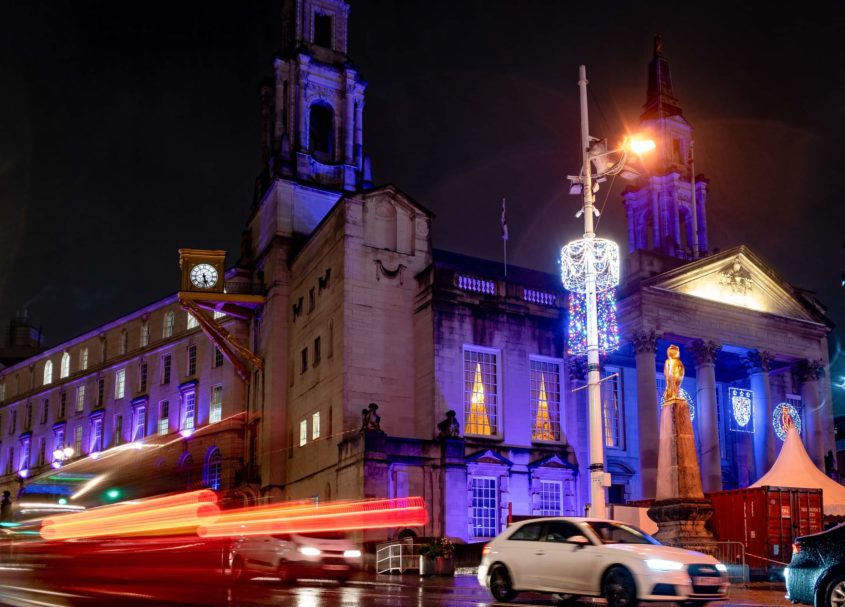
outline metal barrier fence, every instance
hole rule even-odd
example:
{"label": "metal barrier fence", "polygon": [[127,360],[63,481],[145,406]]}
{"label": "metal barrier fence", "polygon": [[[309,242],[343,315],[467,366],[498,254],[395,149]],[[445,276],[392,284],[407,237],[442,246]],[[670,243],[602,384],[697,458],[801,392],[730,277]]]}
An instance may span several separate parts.
{"label": "metal barrier fence", "polygon": [[745,545],[741,542],[733,541],[697,541],[693,544],[679,544],[678,547],[699,551],[713,556],[727,567],[729,580],[732,584],[747,584],[750,578],[749,569],[746,557]]}
{"label": "metal barrier fence", "polygon": [[377,573],[391,573],[395,572],[402,573],[413,570],[419,570],[419,549],[421,545],[408,542],[403,542],[399,541],[378,547],[376,553],[376,569]]}

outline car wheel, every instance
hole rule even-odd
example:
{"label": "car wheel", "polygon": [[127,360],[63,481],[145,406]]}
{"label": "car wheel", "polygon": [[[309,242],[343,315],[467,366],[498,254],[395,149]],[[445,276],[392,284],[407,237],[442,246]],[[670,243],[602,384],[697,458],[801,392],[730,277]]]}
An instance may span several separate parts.
{"label": "car wheel", "polygon": [[700,601],[691,600],[687,601],[680,602],[681,607],[706,607],[709,603],[709,601]]}
{"label": "car wheel", "polygon": [[245,581],[245,570],[243,561],[240,556],[234,555],[236,556],[230,556],[230,578],[233,583],[239,583]]}
{"label": "car wheel", "polygon": [[602,594],[607,601],[609,607],[635,607],[637,604],[635,583],[633,578],[627,570],[621,567],[613,567],[605,574],[602,589]]}
{"label": "car wheel", "polygon": [[280,561],[277,570],[277,576],[282,584],[288,584],[292,582],[291,575],[290,564],[286,561]]}
{"label": "car wheel", "polygon": [[496,565],[490,573],[489,582],[489,590],[494,599],[499,602],[508,602],[514,599],[517,594],[513,589],[511,580],[508,572],[505,566],[501,565]]}
{"label": "car wheel", "polygon": [[832,607],[845,607],[845,575],[838,575],[827,585],[826,596],[826,600],[823,604]]}

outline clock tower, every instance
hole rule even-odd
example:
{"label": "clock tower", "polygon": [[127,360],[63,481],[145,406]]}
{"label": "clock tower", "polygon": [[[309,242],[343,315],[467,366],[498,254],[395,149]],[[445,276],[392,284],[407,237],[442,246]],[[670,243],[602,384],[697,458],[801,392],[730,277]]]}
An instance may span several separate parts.
{"label": "clock tower", "polygon": [[633,185],[628,187],[623,195],[627,215],[630,259],[628,277],[641,271],[650,274],[658,273],[670,267],[706,254],[708,246],[705,210],[708,196],[708,180],[700,175],[695,178],[695,197],[692,193],[694,164],[693,151],[693,127],[684,116],[679,102],[674,93],[668,60],[664,57],[662,40],[658,35],[655,39],[653,57],[649,65],[647,96],[640,119],[641,128],[656,142],[656,152],[642,159],[647,172]]}

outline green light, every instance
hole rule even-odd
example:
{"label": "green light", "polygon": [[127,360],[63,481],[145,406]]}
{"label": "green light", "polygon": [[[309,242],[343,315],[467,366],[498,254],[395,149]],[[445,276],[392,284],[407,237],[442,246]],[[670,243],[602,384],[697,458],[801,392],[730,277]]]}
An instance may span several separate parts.
{"label": "green light", "polygon": [[61,498],[58,500],[58,504],[61,505],[65,505],[68,503],[66,498]]}
{"label": "green light", "polygon": [[121,491],[118,489],[114,488],[108,490],[105,495],[107,499],[113,501],[119,499],[121,496]]}

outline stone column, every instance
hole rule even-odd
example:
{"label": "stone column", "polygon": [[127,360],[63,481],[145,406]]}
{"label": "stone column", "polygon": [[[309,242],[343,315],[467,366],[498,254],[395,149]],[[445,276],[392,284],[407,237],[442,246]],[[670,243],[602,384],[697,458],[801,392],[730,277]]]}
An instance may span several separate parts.
{"label": "stone column", "polygon": [[655,354],[657,349],[657,336],[654,330],[637,332],[630,338],[636,354],[638,439],[640,466],[640,482],[639,499],[653,498],[656,493],[657,464],[659,443],[658,432],[658,403]]}
{"label": "stone column", "polygon": [[345,73],[345,86],[344,109],[342,136],[344,151],[344,164],[352,165],[354,160],[355,116],[354,91],[355,93],[354,80],[354,76],[351,70],[347,69]]}
{"label": "stone column", "polygon": [[818,468],[824,472],[824,444],[822,433],[824,423],[821,416],[824,409],[821,405],[820,394],[820,379],[824,372],[824,366],[822,360],[802,360],[798,366],[798,377],[801,384],[801,397],[804,411],[803,415],[804,419],[803,441],[809,455]]}
{"label": "stone column", "polygon": [[713,341],[694,340],[691,348],[695,361],[697,392],[697,399],[700,431],[701,453],[701,467],[702,485],[704,492],[718,491],[722,489],[720,437],[718,423],[715,374],[715,358],[721,346]]}
{"label": "stone column", "polygon": [[755,480],[760,478],[768,472],[774,462],[774,447],[772,422],[773,406],[768,372],[773,356],[767,352],[752,350],[746,356],[745,363],[749,373],[750,386],[754,396],[753,406],[754,434],[753,438],[754,450]]}

